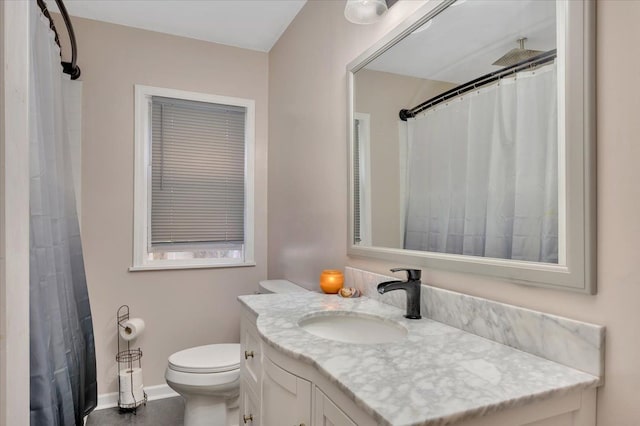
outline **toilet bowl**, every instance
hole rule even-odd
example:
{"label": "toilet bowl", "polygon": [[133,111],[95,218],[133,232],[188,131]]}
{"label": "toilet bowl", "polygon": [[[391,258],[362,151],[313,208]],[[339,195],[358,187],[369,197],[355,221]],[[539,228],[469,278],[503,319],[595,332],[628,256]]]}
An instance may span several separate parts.
{"label": "toilet bowl", "polygon": [[[213,344],[183,350],[172,354],[169,358],[165,376],[168,385],[185,399],[185,405],[184,426],[238,426],[239,418],[238,404],[240,369],[240,344]],[[264,280],[259,282],[259,293],[282,293],[305,292],[306,290],[287,280]]]}
{"label": "toilet bowl", "polygon": [[237,425],[239,419],[237,414],[239,390],[240,364],[240,344],[213,344],[188,349],[174,353],[169,358],[165,376],[168,385],[185,399],[184,426],[224,426]]}

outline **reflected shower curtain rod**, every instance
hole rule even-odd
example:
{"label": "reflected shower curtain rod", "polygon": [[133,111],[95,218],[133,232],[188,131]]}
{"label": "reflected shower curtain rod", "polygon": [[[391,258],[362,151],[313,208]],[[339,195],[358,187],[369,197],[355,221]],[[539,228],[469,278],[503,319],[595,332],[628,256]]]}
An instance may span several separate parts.
{"label": "reflected shower curtain rod", "polygon": [[518,72],[554,61],[557,56],[557,49],[553,49],[505,68],[484,75],[471,81],[462,84],[422,103],[413,108],[400,110],[399,116],[402,121],[407,121],[408,118],[414,118],[417,114],[445,101],[476,89],[507,76]]}
{"label": "reflected shower curtain rod", "polygon": [[[77,64],[77,45],[74,30],[70,18],[62,0],[54,0],[63,18],[68,33],[71,46],[71,62],[61,61],[63,72],[70,75],[72,81],[79,78],[81,74],[81,70]],[[61,47],[59,36],[55,25],[46,5],[45,0],[37,0],[37,3],[45,17],[49,20],[49,25],[55,35],[55,40],[58,46]]]}

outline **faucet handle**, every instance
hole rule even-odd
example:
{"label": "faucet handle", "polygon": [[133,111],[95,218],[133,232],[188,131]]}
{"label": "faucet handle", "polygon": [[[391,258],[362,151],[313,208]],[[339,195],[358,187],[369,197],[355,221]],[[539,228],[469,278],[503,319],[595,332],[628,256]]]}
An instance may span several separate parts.
{"label": "faucet handle", "polygon": [[421,278],[421,271],[420,269],[400,268],[393,268],[389,270],[392,272],[406,271],[407,273],[407,280],[410,281],[419,281]]}

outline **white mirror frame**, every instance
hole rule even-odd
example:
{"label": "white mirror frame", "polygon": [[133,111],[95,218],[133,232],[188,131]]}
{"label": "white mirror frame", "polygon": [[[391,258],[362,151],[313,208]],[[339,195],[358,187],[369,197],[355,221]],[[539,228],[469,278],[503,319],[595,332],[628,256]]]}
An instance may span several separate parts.
{"label": "white mirror frame", "polygon": [[[560,149],[560,165],[565,167],[565,175],[559,174],[560,195],[559,210],[566,213],[559,218],[559,232],[566,237],[560,241],[560,251],[565,245],[563,264],[552,264],[379,247],[367,247],[353,244],[353,149],[354,137],[351,125],[347,125],[349,170],[349,210],[347,250],[349,256],[373,258],[436,269],[489,276],[517,283],[568,290],[590,294],[596,294],[596,179],[595,27],[595,0],[557,0],[564,9],[564,32],[558,34],[558,48],[559,78],[563,77],[562,68],[564,64],[564,79],[559,79],[559,96],[560,118],[564,112],[565,121],[559,120],[560,138],[564,138],[564,151]],[[347,68],[348,100],[348,123],[354,123],[354,74],[416,29],[452,4],[454,0],[431,0],[421,7],[393,30],[349,64]]]}

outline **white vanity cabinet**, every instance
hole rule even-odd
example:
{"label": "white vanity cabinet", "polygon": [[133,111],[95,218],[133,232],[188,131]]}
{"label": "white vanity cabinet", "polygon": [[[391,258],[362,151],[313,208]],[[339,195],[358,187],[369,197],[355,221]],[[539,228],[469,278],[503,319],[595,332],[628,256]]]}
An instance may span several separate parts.
{"label": "white vanity cabinet", "polygon": [[261,415],[264,425],[278,425],[311,426],[311,398],[312,386],[310,382],[286,371],[276,365],[265,356],[263,362],[262,393],[262,411]]}
{"label": "white vanity cabinet", "polygon": [[[243,306],[241,324],[241,349],[243,355],[241,361],[240,426],[375,426],[388,423],[374,418],[333,382],[311,365],[286,355],[260,338],[256,326],[256,315]],[[452,424],[456,426],[595,426],[596,388],[557,392],[558,396],[535,401],[525,405],[510,408],[508,402],[494,410],[489,409],[480,417],[462,415],[460,420]],[[434,424],[442,424],[436,419]]]}
{"label": "white vanity cabinet", "polygon": [[261,426],[261,404],[260,391],[262,364],[262,355],[260,342],[255,324],[256,316],[244,308],[242,312],[241,329],[241,366],[239,410],[240,420],[239,425]]}
{"label": "white vanity cabinet", "polygon": [[[289,361],[268,347],[271,357],[295,372],[285,370],[266,355],[255,325],[256,316],[244,308],[241,323],[241,347],[242,355],[241,362],[240,425],[255,426],[310,426],[314,425],[339,426],[358,426],[354,421],[309,380],[294,374],[300,367],[294,363],[293,368]],[[370,421],[372,426],[377,423]]]}
{"label": "white vanity cabinet", "polygon": [[275,425],[310,426],[312,411],[312,383],[281,368],[272,362],[268,357],[264,356],[255,323],[256,317],[244,309],[241,324],[241,360],[240,425],[244,424],[254,426],[265,425]]}

